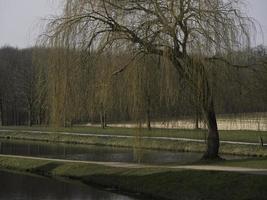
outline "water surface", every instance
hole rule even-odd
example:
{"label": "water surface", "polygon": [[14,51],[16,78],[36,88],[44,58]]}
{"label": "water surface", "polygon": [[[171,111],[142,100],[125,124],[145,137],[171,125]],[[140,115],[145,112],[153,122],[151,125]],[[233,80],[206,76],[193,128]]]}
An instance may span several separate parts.
{"label": "water surface", "polygon": [[[183,152],[178,152],[164,151],[141,149],[137,150],[132,148],[122,148],[106,146],[88,145],[84,145],[56,143],[36,142],[23,141],[15,140],[0,140],[0,154],[7,154],[29,156],[33,156],[50,158],[54,158],[75,160],[94,161],[117,162],[135,162],[139,161],[143,163],[158,164],[168,164],[173,163],[180,164],[191,163],[197,161],[202,157],[202,153]],[[232,159],[241,158],[243,157],[231,156],[226,156],[227,159]]]}
{"label": "water surface", "polygon": [[137,199],[105,191],[98,190],[98,189],[81,184],[75,183],[69,183],[47,178],[43,177],[20,174],[3,171],[0,171],[0,200],[137,200]]}

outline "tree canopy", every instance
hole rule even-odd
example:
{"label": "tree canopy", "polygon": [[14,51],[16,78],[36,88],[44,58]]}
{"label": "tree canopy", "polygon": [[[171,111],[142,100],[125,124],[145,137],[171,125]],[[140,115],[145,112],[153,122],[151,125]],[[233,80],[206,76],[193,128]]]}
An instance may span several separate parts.
{"label": "tree canopy", "polygon": [[[65,0],[64,13],[51,21],[48,25],[45,41],[48,46],[67,49],[78,49],[84,51],[88,57],[93,51],[98,53],[111,52],[119,54],[126,51],[133,55],[131,61],[147,54],[153,54],[167,59],[177,71],[177,76],[188,83],[193,93],[197,98],[206,121],[209,132],[207,150],[204,156],[206,158],[217,158],[219,147],[219,137],[215,112],[214,107],[213,89],[216,79],[214,67],[220,65],[231,65],[237,67],[242,67],[236,64],[234,59],[237,52],[244,51],[250,47],[251,39],[255,27],[253,21],[243,11],[244,1],[240,0],[119,0]],[[130,64],[126,64],[114,70],[113,75],[123,72]]]}

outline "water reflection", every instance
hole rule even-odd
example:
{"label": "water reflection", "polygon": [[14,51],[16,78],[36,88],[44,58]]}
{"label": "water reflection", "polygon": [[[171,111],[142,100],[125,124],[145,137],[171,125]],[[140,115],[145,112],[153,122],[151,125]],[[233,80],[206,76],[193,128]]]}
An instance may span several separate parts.
{"label": "water reflection", "polygon": [[0,200],[62,200],[136,200],[133,198],[108,192],[99,190],[91,187],[79,184],[68,183],[46,178],[12,173],[0,171]]}
{"label": "water reflection", "polygon": [[137,159],[144,163],[183,163],[188,162],[195,161],[201,158],[201,154],[197,153],[190,153],[172,152],[166,151],[146,150],[142,149],[137,150],[132,148],[119,148],[106,146],[86,145],[79,145],[63,144],[53,143],[35,142],[7,140],[0,140],[0,153],[3,154],[21,155],[32,156],[36,156],[54,158],[95,161],[120,162],[135,162]]}
{"label": "water reflection", "polygon": [[[200,159],[202,155],[201,153],[178,152],[162,151],[150,150],[127,148],[119,148],[106,146],[86,145],[80,145],[62,144],[56,143],[34,142],[24,141],[4,140],[0,140],[0,154],[5,154],[19,155],[34,156],[56,158],[78,160],[96,161],[117,162],[135,162],[137,159],[144,163],[153,163],[155,164],[172,163],[182,164],[187,163],[194,162]],[[228,156],[227,159],[235,159],[241,157],[232,156]]]}

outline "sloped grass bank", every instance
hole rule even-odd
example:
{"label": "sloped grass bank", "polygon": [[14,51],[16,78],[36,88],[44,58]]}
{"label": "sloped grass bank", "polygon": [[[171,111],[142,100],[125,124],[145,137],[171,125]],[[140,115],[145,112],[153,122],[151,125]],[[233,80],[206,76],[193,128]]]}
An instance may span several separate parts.
{"label": "sloped grass bank", "polygon": [[[166,140],[162,140],[150,138],[143,139],[141,138],[131,138],[109,137],[102,137],[86,135],[68,134],[60,134],[60,132],[46,133],[39,133],[15,130],[11,131],[0,131],[0,138],[5,139],[27,140],[36,141],[53,142],[66,143],[77,144],[100,145],[105,145],[117,147],[137,147],[149,149],[166,150],[172,151],[189,152],[204,152],[206,147],[205,143],[184,141]],[[220,153],[223,154],[228,154],[246,156],[267,156],[267,147],[256,146],[252,145],[223,144],[221,144]]]}
{"label": "sloped grass bank", "polygon": [[195,151],[199,152],[204,151],[205,147],[205,143],[198,143],[196,142],[192,143],[180,141],[159,140],[153,139],[131,138],[109,137],[102,137],[86,135],[81,135],[69,134],[69,135],[57,133],[37,133],[29,132],[14,131],[10,132],[0,132],[0,138],[4,139],[25,140],[35,141],[52,142],[66,143],[75,144],[101,145],[119,147],[140,147],[148,149],[170,150],[177,151]]}
{"label": "sloped grass bank", "polygon": [[81,163],[74,163],[60,162],[45,160],[39,160],[24,158],[0,157],[0,169],[20,171],[23,172],[30,172],[36,174],[55,177],[64,177],[79,180],[87,184],[94,185],[103,188],[108,188],[118,192],[127,192],[135,195],[139,194],[144,197],[155,199],[168,200],[197,200],[201,199],[210,200],[214,199],[223,200],[267,199],[267,176],[250,175],[235,173],[199,171],[183,170],[172,170],[161,168],[145,168],[131,169],[116,167],[109,167],[101,165]]}
{"label": "sloped grass bank", "polygon": [[246,159],[228,160],[222,161],[224,162],[216,161],[209,161],[211,162],[205,161],[201,161],[194,164],[205,164],[210,165],[223,166],[240,167],[248,168],[263,169],[267,169],[267,158],[248,158]]}

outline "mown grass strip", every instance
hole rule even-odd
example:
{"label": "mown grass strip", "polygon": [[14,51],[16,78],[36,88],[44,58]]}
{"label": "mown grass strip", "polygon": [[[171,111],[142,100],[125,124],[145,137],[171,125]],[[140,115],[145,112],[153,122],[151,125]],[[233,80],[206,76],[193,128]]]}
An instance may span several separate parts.
{"label": "mown grass strip", "polygon": [[187,170],[172,170],[160,168],[156,169],[143,168],[137,169],[129,169],[117,167],[109,167],[100,165],[80,163],[72,163],[58,162],[43,160],[37,160],[21,158],[0,157],[0,169],[4,169],[35,173],[40,175],[65,177],[79,180],[90,185],[96,185],[105,188],[112,188],[117,191],[128,192],[135,194],[138,193],[144,196],[164,200],[180,200],[213,199],[224,200],[263,199],[267,199],[267,176],[248,175],[244,174],[224,172],[195,171]]}
{"label": "mown grass strip", "polygon": [[[14,130],[19,131],[23,130],[40,131],[65,132],[78,133],[101,134],[116,135],[128,135],[135,136],[140,130],[135,128],[114,128],[108,127],[104,129],[96,127],[88,127],[76,126],[68,128],[62,128],[46,127],[36,126],[32,127],[22,126],[3,126],[0,130]],[[156,128],[149,131],[146,129],[141,129],[141,135],[149,137],[175,137],[179,138],[198,139],[202,140],[206,138],[206,130],[198,129],[199,130],[179,129],[162,129]],[[237,130],[226,130],[228,131],[220,130],[220,136],[221,140],[233,141],[258,143],[261,136],[262,140],[267,143],[267,131],[259,131]]]}

